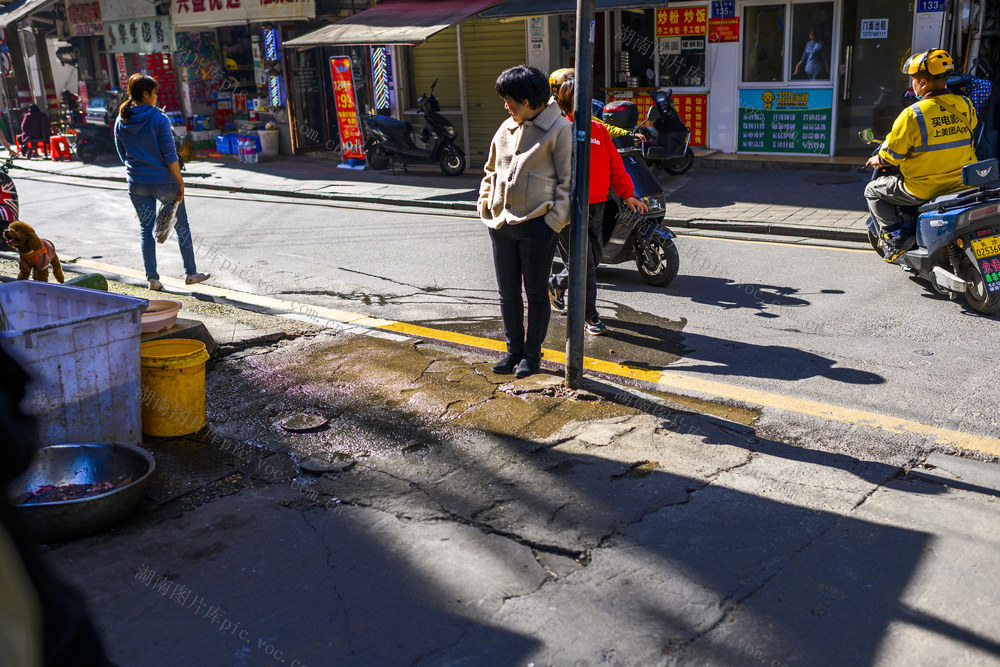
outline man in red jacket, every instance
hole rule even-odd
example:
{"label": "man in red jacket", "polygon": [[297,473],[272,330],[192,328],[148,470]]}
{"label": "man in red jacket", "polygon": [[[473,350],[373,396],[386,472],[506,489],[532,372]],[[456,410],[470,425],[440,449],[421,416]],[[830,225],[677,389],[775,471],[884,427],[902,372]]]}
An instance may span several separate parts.
{"label": "man in red jacket", "polygon": [[[589,215],[585,318],[585,332],[594,335],[606,333],[607,327],[600,319],[596,306],[596,269],[603,256],[603,217],[610,186],[631,210],[644,212],[649,209],[644,203],[635,197],[633,184],[604,124],[592,118],[589,197]],[[570,232],[568,226],[559,233],[557,246],[563,263],[561,272],[552,276],[549,285],[549,295],[553,308],[559,311],[565,311],[565,294],[569,281],[569,256]],[[570,79],[561,84],[556,99],[561,110],[572,120],[574,81]]]}

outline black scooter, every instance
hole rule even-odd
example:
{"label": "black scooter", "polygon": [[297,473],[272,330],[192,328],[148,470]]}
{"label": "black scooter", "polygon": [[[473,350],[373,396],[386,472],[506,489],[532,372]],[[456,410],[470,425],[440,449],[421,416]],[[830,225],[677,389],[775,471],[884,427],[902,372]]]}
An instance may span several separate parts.
{"label": "black scooter", "polygon": [[460,147],[455,144],[456,133],[453,125],[439,113],[440,105],[433,93],[437,80],[431,85],[431,92],[418,99],[419,111],[424,115],[425,127],[419,131],[419,146],[414,139],[414,131],[411,123],[382,115],[361,115],[366,138],[364,149],[368,163],[373,169],[381,170],[398,161],[405,167],[406,163],[419,162],[437,163],[444,174],[451,176],[461,175],[467,166],[466,156]]}
{"label": "black scooter", "polygon": [[[612,264],[634,261],[643,280],[649,284],[662,287],[671,283],[677,275],[679,267],[679,254],[673,241],[675,234],[663,224],[665,213],[665,197],[663,189],[643,159],[639,140],[631,134],[612,140],[622,158],[625,169],[633,183],[634,195],[648,206],[646,213],[632,212],[613,190],[604,210],[603,227],[603,263]],[[627,130],[634,130],[638,119],[638,109],[633,102],[614,102],[604,107],[601,116],[605,123]]]}
{"label": "black scooter", "polygon": [[694,159],[693,151],[690,146],[690,132],[677,112],[672,99],[672,90],[665,91],[653,91],[649,93],[654,103],[649,109],[645,123],[651,123],[652,127],[640,127],[639,131],[647,138],[642,147],[642,154],[647,163],[660,166],[670,175],[681,175],[692,166]]}
{"label": "black scooter", "polygon": [[76,154],[83,163],[93,163],[102,155],[116,152],[112,127],[106,124],[85,124],[77,128],[75,146]]}

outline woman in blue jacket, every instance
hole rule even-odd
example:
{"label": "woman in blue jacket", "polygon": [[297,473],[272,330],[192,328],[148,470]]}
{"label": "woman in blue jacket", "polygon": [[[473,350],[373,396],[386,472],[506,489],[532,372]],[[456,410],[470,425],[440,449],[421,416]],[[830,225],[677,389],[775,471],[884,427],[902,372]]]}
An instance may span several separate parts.
{"label": "woman in blue jacket", "polygon": [[136,73],[129,78],[127,90],[129,96],[120,107],[114,129],[116,147],[120,158],[126,166],[129,195],[140,221],[141,229],[141,246],[146,275],[151,290],[163,290],[156,267],[155,241],[152,234],[157,212],[157,202],[164,204],[178,202],[175,228],[186,275],[186,284],[200,283],[211,276],[196,270],[194,251],[184,201],[184,187],[170,123],[166,115],[156,107],[157,95],[157,82],[150,76]]}

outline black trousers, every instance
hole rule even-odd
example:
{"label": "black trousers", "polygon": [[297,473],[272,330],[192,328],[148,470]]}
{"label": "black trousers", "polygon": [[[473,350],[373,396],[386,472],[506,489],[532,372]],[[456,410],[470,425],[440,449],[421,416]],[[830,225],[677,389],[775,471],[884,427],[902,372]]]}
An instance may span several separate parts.
{"label": "black trousers", "polygon": [[[597,286],[596,279],[596,269],[603,257],[603,217],[606,202],[589,204],[588,245],[586,273],[585,320],[591,320],[599,317],[596,305]],[[565,292],[569,287],[570,235],[570,226],[566,226],[559,234],[557,247],[564,266],[561,271],[552,277],[552,282],[554,286]]]}
{"label": "black trousers", "polygon": [[[542,344],[545,338],[550,317],[550,306],[547,289],[548,279],[555,250],[556,234],[545,222],[541,216],[518,224],[506,224],[495,230],[490,228],[495,270],[499,290],[501,313],[508,352],[532,357],[540,355]],[[522,299],[522,283],[527,300],[527,331],[524,325],[524,303]]]}

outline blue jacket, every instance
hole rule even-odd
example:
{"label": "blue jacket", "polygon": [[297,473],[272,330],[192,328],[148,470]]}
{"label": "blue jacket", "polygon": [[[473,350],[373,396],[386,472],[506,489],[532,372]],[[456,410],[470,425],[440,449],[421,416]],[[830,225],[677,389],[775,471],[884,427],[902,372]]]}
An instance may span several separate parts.
{"label": "blue jacket", "polygon": [[177,182],[167,166],[178,160],[170,123],[166,115],[158,109],[148,105],[137,105],[132,108],[131,118],[125,123],[120,116],[115,120],[114,135],[117,152],[127,170],[128,183],[164,184]]}

